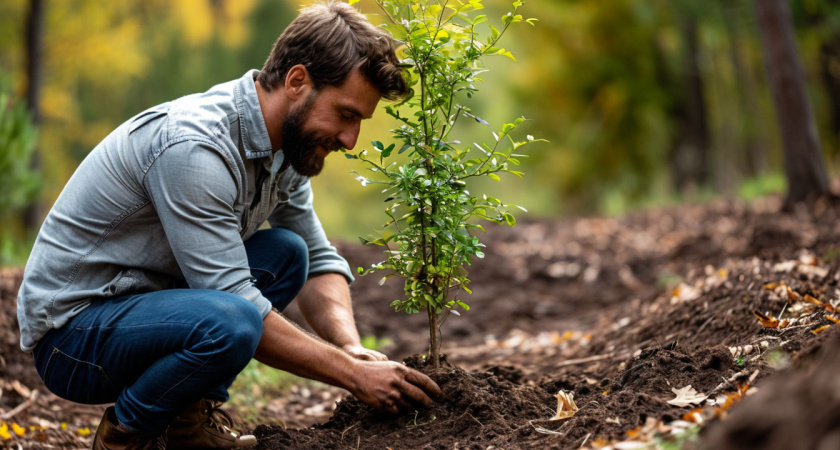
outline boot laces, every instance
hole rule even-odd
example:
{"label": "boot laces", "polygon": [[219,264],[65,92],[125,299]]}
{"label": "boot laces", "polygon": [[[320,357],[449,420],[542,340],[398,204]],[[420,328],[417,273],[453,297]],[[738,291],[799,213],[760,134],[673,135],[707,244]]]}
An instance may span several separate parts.
{"label": "boot laces", "polygon": [[150,450],[166,450],[166,441],[163,434],[155,438],[153,445]]}
{"label": "boot laces", "polygon": [[209,408],[207,412],[207,422],[212,428],[220,432],[233,435],[237,437],[239,436],[232,428],[236,425],[236,421],[231,413],[219,407],[220,403],[213,402],[209,404]]}

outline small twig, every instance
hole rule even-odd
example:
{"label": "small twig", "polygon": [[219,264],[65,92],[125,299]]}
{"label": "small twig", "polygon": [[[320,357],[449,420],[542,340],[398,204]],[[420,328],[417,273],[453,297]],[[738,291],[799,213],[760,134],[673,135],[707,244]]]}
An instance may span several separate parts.
{"label": "small twig", "polygon": [[536,431],[543,434],[562,435],[564,435],[564,433],[546,429],[546,428],[535,426],[532,422],[534,421],[529,420],[528,422],[532,427]]}
{"label": "small twig", "polygon": [[599,405],[600,407],[600,403],[594,400],[589,402],[583,406],[579,408],[578,407],[578,412],[579,412],[590,405],[594,403],[595,405]]}
{"label": "small twig", "polygon": [[781,318],[785,311],[788,305],[787,301],[779,314],[778,318],[777,320],[781,321]]}
{"label": "small twig", "polygon": [[358,423],[349,427],[342,432],[341,437],[342,442],[344,437],[344,436],[346,432],[358,425]]}
{"label": "small twig", "polygon": [[585,438],[584,440],[581,444],[579,448],[583,448],[583,447],[588,440],[591,435],[591,433],[588,433]]}
{"label": "small twig", "polygon": [[749,373],[747,370],[744,370],[736,373],[728,379],[724,379],[724,382],[718,385],[716,388],[709,392],[709,397],[724,389],[728,387],[737,379]]}
{"label": "small twig", "polygon": [[609,354],[605,354],[592,356],[583,358],[575,359],[564,361],[556,365],[555,368],[559,368],[574,365],[581,364],[603,360],[611,357],[614,355],[611,353]]}
{"label": "small twig", "polygon": [[796,329],[798,329],[813,326],[813,324],[812,323],[808,323],[803,325],[787,327],[783,329],[779,333],[779,335],[781,335],[788,331]]}
{"label": "small twig", "polygon": [[0,420],[7,420],[13,417],[31,405],[38,396],[38,391],[33,389],[32,393],[28,399],[10,411],[0,415]]}

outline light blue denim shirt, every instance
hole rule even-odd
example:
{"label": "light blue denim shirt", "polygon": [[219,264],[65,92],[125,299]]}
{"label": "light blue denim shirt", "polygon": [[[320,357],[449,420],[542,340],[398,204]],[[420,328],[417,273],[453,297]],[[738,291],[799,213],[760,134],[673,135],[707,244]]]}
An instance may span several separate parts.
{"label": "light blue denim shirt", "polygon": [[44,221],[27,264],[18,297],[18,315],[21,331],[21,349],[29,352],[50,329],[60,328],[97,298],[109,298],[129,293],[188,287],[219,290],[237,294],[253,302],[265,318],[272,306],[254,285],[243,242],[267,220],[274,227],[288,228],[303,237],[309,248],[309,275],[334,271],[353,281],[349,266],[328,241],[312,205],[312,192],[309,180],[290,169],[282,170],[283,151],[273,152],[254,84],[256,69],[236,80],[215,86],[205,93],[192,95],[148,109],[119,126],[86,157],[67,184]]}

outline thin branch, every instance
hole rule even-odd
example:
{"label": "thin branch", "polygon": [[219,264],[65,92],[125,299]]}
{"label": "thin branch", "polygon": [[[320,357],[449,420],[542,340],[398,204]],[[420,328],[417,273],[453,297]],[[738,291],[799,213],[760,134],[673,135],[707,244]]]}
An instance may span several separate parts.
{"label": "thin branch", "polygon": [[0,416],[0,420],[6,420],[10,419],[31,405],[38,397],[39,391],[33,390],[29,398],[25,401],[13,409],[1,415]]}

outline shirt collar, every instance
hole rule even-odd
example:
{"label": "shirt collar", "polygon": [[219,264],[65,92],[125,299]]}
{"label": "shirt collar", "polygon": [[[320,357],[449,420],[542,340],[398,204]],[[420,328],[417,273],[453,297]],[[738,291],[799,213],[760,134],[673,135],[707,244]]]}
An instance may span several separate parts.
{"label": "shirt collar", "polygon": [[252,159],[272,156],[273,151],[254,82],[259,71],[254,69],[245,73],[238,81],[235,86],[235,96],[237,111],[239,116],[241,139],[244,149],[246,158]]}

